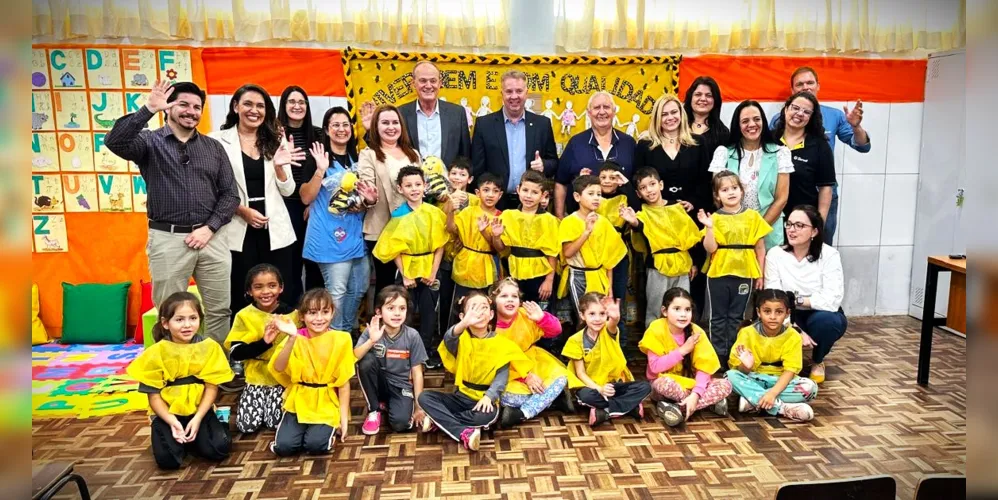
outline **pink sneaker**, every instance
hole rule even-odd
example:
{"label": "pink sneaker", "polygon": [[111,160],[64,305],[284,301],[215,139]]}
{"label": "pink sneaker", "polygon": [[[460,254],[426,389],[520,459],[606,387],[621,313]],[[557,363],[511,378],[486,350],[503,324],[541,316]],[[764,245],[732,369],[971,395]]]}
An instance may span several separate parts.
{"label": "pink sneaker", "polygon": [[467,450],[479,451],[481,432],[480,428],[470,428],[470,427],[463,430],[460,437],[462,443]]}
{"label": "pink sneaker", "polygon": [[373,412],[370,412],[367,417],[362,426],[362,432],[366,435],[374,435],[379,434],[381,422],[381,413],[377,411]]}

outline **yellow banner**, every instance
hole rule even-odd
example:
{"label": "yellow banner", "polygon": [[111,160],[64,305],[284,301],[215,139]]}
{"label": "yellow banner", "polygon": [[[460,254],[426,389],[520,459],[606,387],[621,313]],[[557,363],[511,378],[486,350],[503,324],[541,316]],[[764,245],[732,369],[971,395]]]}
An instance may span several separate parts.
{"label": "yellow banner", "polygon": [[471,126],[476,118],[501,109],[500,77],[506,70],[517,69],[527,74],[527,107],[531,111],[551,119],[559,154],[571,136],[590,128],[586,107],[591,93],[604,90],[613,94],[617,109],[614,125],[619,131],[635,136],[646,129],[654,101],[665,93],[677,93],[681,56],[635,56],[613,57],[571,56],[541,56],[405,53],[349,49],[344,52],[347,97],[353,114],[363,102],[400,105],[416,98],[412,85],[412,68],[420,59],[434,62],[441,71],[441,99],[464,106]]}

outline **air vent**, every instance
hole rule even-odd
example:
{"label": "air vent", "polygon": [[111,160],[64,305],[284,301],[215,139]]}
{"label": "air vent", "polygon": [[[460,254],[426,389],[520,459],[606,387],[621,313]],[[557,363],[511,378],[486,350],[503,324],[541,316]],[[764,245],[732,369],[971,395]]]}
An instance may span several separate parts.
{"label": "air vent", "polygon": [[924,288],[920,286],[913,286],[912,289],[911,295],[914,305],[918,307],[924,307]]}

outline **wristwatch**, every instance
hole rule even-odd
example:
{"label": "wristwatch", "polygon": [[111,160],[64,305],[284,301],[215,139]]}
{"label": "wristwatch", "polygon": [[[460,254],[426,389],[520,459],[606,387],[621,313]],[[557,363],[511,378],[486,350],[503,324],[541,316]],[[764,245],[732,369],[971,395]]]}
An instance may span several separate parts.
{"label": "wristwatch", "polygon": [[799,306],[803,306],[805,297],[802,296],[798,294],[796,297],[796,305]]}

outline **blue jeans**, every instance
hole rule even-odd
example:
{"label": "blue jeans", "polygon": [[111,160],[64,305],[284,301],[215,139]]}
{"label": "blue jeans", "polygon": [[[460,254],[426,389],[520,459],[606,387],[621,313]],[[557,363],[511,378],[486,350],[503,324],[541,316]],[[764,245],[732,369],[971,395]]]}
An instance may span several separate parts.
{"label": "blue jeans", "polygon": [[823,234],[823,239],[826,244],[831,245],[832,243],[834,234],[837,228],[837,216],[839,200],[838,185],[834,184],[832,191],[832,196],[827,219],[825,222],[825,230]]}
{"label": "blue jeans", "polygon": [[842,337],[846,330],[848,322],[841,308],[837,312],[810,310],[795,310],[793,320],[815,341],[816,345],[813,349],[812,356],[814,363],[821,363],[836,341]]}
{"label": "blue jeans", "polygon": [[360,304],[369,286],[370,270],[368,258],[364,256],[337,263],[322,263],[318,264],[322,273],[326,288],[332,296],[334,305],[334,315],[331,327],[336,330],[352,332],[357,322]]}

